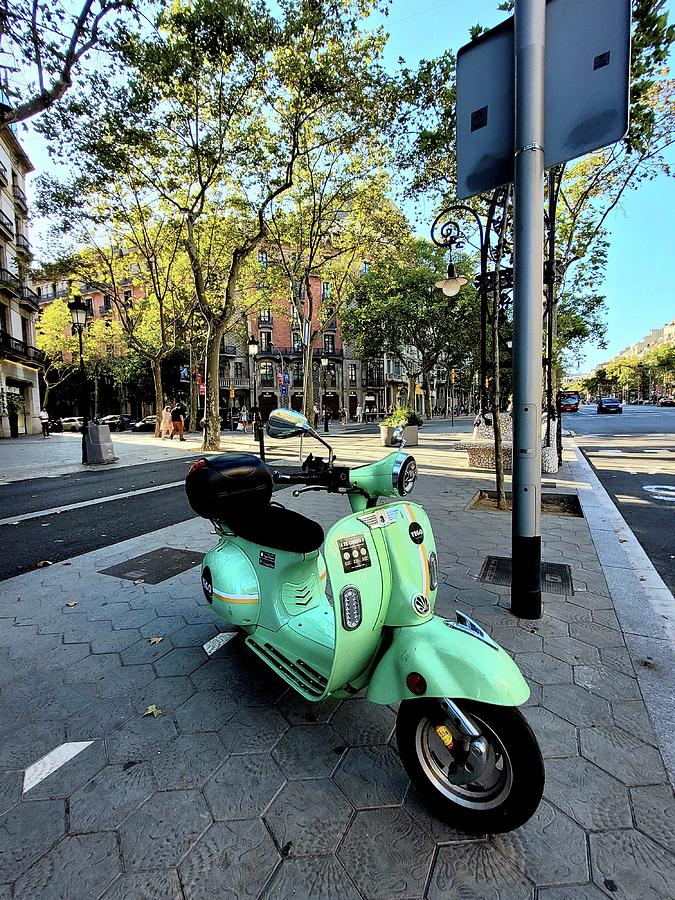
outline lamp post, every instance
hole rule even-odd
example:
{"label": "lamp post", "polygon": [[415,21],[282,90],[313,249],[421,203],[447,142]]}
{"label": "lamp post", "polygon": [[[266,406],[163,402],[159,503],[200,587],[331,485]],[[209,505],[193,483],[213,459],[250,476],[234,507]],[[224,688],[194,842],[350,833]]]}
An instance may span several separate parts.
{"label": "lamp post", "polygon": [[87,307],[80,294],[67,304],[70,311],[72,320],[73,332],[78,334],[79,342],[80,393],[80,407],[83,420],[82,433],[82,463],[87,464],[88,460],[86,440],[86,434],[89,421],[88,417],[89,411],[89,393],[85,373],[83,357],[83,332],[87,322]]}
{"label": "lamp post", "polygon": [[324,422],[324,434],[329,432],[327,408],[325,404],[327,392],[327,372],[329,363],[329,359],[325,356],[322,356],[320,361],[323,372],[323,402],[324,408],[323,412]]}
{"label": "lamp post", "polygon": [[[259,350],[259,345],[257,340],[254,336],[250,336],[248,343],[248,350],[249,360],[252,364],[253,375],[252,379],[253,383],[253,406],[251,411],[253,422],[254,439],[258,439],[260,446],[260,456],[263,461],[265,459],[264,440],[263,431],[259,417],[257,405],[257,383],[256,360]],[[249,377],[252,372],[249,371]]]}
{"label": "lamp post", "polygon": [[456,295],[462,286],[467,283],[467,279],[457,275],[452,257],[453,248],[461,249],[467,243],[462,227],[454,217],[465,214],[474,219],[478,229],[480,245],[480,266],[479,287],[481,304],[480,315],[480,374],[479,413],[483,416],[487,408],[487,330],[488,308],[488,259],[491,230],[497,203],[498,192],[493,192],[485,227],[480,217],[472,208],[463,204],[456,204],[441,211],[432,224],[431,237],[436,246],[447,249],[449,255],[448,278],[436,283],[436,287],[442,290],[445,295],[450,297]]}

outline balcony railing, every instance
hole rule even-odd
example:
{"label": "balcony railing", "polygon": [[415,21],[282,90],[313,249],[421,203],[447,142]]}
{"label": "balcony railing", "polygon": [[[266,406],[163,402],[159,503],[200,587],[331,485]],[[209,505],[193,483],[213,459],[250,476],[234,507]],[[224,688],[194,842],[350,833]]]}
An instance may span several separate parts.
{"label": "balcony railing", "polygon": [[35,291],[31,288],[25,285],[21,285],[21,302],[30,305],[36,312],[39,308],[39,299]]}
{"label": "balcony railing", "polygon": [[7,169],[4,164],[0,163],[0,183],[4,186],[8,186],[8,173]]}
{"label": "balcony railing", "polygon": [[25,255],[31,255],[32,251],[30,242],[28,240],[25,236],[21,234],[17,234],[16,239],[16,243],[17,253],[21,253]]}
{"label": "balcony railing", "polygon": [[260,314],[258,317],[258,322],[259,326],[267,327],[271,327],[273,324],[273,318],[271,314]]}
{"label": "balcony railing", "polygon": [[221,389],[240,388],[248,389],[250,386],[250,378],[222,376],[219,381],[219,385]]}
{"label": "balcony railing", "polygon": [[13,196],[15,204],[25,213],[28,209],[27,197],[25,193],[18,184],[13,184]]}
{"label": "balcony railing", "polygon": [[69,288],[65,288],[54,291],[43,291],[38,297],[39,302],[51,301],[55,299],[64,297],[69,296],[70,292]]}
{"label": "balcony railing", "polygon": [[17,296],[20,296],[21,292],[21,285],[18,276],[13,273],[9,270],[5,268],[0,268],[0,286],[10,291]]}
{"label": "balcony railing", "polygon": [[4,211],[0,209],[0,229],[7,233],[10,239],[14,237],[14,224],[11,219]]}
{"label": "balcony railing", "polygon": [[279,358],[280,355],[284,357],[296,357],[302,355],[302,347],[277,347],[276,345],[272,345],[264,349],[259,349],[258,357],[263,358]]}
{"label": "balcony railing", "polygon": [[28,344],[24,341],[13,337],[8,333],[0,331],[0,349],[3,353],[11,356],[21,361],[26,361],[42,364],[44,360],[44,353],[40,350]]}
{"label": "balcony railing", "polygon": [[343,348],[335,348],[329,349],[325,348],[315,348],[313,351],[313,357],[316,359],[325,358],[342,359],[344,355],[344,351]]}
{"label": "balcony railing", "polygon": [[364,387],[384,387],[385,383],[384,374],[382,371],[373,371],[363,370],[362,379],[362,383]]}
{"label": "balcony railing", "polygon": [[238,348],[234,345],[223,345],[220,352],[220,355],[227,356],[235,356],[239,355],[238,352]]}

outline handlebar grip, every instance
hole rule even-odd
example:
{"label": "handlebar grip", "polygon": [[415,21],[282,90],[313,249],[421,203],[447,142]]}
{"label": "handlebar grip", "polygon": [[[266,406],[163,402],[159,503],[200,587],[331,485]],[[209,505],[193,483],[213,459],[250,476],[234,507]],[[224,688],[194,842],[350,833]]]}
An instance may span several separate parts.
{"label": "handlebar grip", "polygon": [[294,473],[282,473],[274,471],[273,474],[273,479],[275,483],[286,484],[307,484],[316,483],[317,478],[315,474],[305,472],[296,474]]}

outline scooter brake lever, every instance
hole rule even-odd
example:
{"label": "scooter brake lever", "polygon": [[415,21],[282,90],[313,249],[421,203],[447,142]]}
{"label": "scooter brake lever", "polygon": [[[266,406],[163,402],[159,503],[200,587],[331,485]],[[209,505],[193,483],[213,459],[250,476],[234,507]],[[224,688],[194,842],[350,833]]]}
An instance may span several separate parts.
{"label": "scooter brake lever", "polygon": [[326,489],[322,486],[312,486],[301,489],[297,489],[292,492],[292,497],[297,497],[301,494],[310,491],[320,491]]}

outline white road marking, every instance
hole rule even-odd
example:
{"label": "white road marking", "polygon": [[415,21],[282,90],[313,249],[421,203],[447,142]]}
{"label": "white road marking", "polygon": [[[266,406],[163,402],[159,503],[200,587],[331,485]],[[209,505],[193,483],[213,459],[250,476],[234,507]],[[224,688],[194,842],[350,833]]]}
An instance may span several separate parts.
{"label": "white road marking", "polygon": [[211,639],[204,644],[203,648],[207,654],[210,656],[236,636],[236,632],[222,632]]}
{"label": "white road marking", "polygon": [[595,451],[597,454],[606,455],[619,455],[623,453],[623,450],[619,449],[603,449]]}
{"label": "white road marking", "polygon": [[182,486],[186,483],[182,480],[176,482],[164,484],[99,498],[79,502],[37,511],[7,518],[0,520],[0,526],[14,524],[18,522],[47,516],[100,504],[168,489]]}
{"label": "white road marking", "polygon": [[675,502],[675,485],[643,485],[643,490],[656,498],[671,502]]}
{"label": "white road marking", "polygon": [[82,742],[67,742],[60,745],[37,761],[26,768],[24,775],[23,790],[24,795],[42,781],[93,743],[94,740]]}

